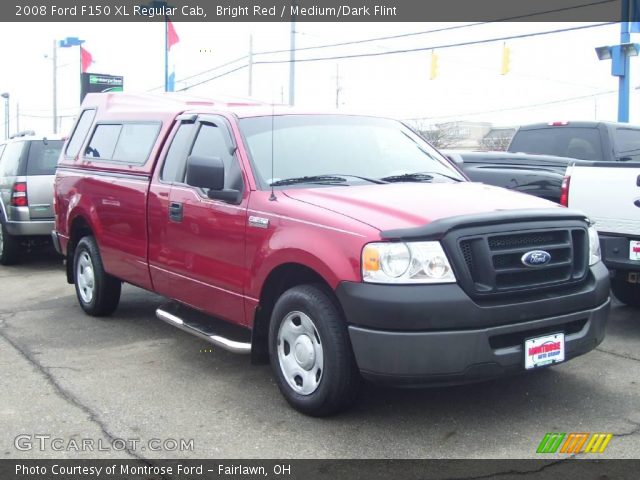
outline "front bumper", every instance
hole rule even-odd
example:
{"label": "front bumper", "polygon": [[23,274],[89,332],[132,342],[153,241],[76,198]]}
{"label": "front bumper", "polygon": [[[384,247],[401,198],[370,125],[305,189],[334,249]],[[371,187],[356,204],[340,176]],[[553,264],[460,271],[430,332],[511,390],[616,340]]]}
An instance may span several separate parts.
{"label": "front bumper", "polygon": [[629,257],[629,244],[630,240],[640,240],[640,237],[611,235],[603,234],[599,234],[602,255],[602,259],[606,266],[613,270],[635,271],[640,272],[640,261],[632,260]]}
{"label": "front bumper", "polygon": [[457,284],[439,285],[404,286],[343,283],[336,290],[349,324],[348,329],[357,365],[364,377],[381,383],[413,385],[425,383],[446,384],[470,382],[524,371],[524,339],[559,332],[565,332],[565,356],[567,360],[592,350],[604,339],[606,323],[610,306],[608,272],[601,262],[592,268],[587,282],[579,288],[567,292],[549,293],[538,299],[507,303],[479,305],[466,295]]}

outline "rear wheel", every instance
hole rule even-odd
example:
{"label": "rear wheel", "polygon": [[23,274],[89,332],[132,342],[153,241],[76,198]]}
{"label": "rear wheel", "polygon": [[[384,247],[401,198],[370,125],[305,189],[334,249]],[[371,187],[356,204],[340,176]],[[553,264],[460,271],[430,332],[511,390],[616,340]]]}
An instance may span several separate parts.
{"label": "rear wheel", "polygon": [[611,281],[611,288],[616,298],[627,305],[635,307],[640,307],[640,283],[632,283],[628,282],[628,272],[624,271],[617,271]]}
{"label": "rear wheel", "polygon": [[82,237],[75,250],[74,261],[74,281],[78,300],[81,306],[86,313],[93,316],[107,316],[114,312],[119,303],[121,291],[121,284],[120,280],[106,273],[104,269],[98,247],[93,236]]}
{"label": "rear wheel", "polygon": [[21,254],[21,245],[17,238],[9,234],[6,229],[4,223],[0,222],[0,264],[5,265],[12,265],[18,262]]}
{"label": "rear wheel", "polygon": [[330,297],[321,287],[313,285],[304,285],[288,289],[278,300],[274,308],[270,324],[269,339],[270,360],[279,388],[289,403],[298,410],[309,415],[318,416],[330,415],[346,408],[356,399],[361,380],[353,356],[345,324],[338,309]]}

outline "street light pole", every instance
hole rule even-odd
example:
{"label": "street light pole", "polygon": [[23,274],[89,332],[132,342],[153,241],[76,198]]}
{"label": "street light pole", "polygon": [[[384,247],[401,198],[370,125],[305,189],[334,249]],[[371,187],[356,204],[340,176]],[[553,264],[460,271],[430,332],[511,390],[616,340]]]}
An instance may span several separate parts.
{"label": "street light pole", "polygon": [[10,133],[9,124],[10,117],[9,112],[9,98],[10,96],[8,92],[6,92],[1,94],[1,97],[5,99],[5,140],[9,138]]}
{"label": "street light pole", "polygon": [[57,132],[58,117],[57,112],[57,42],[55,39],[53,42],[53,53],[52,57],[53,73],[53,133],[56,134]]}

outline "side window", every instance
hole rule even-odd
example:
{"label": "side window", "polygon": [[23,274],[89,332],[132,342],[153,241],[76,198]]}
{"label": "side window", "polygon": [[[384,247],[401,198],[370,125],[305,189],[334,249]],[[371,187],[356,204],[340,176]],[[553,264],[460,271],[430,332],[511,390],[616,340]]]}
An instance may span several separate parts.
{"label": "side window", "polygon": [[98,124],[85,151],[86,157],[108,161],[119,162],[131,165],[140,165],[146,162],[158,136],[161,124],[152,123]]}
{"label": "side window", "polygon": [[76,157],[77,156],[84,141],[89,131],[91,125],[95,116],[95,110],[86,110],[81,113],[74,130],[67,145],[65,153],[68,156]]}
{"label": "side window", "polygon": [[146,161],[156,140],[159,130],[159,124],[124,124],[121,131],[115,151],[113,155],[113,160],[135,164],[140,164]]}
{"label": "side window", "polygon": [[223,161],[225,168],[225,188],[229,188],[238,190],[242,190],[242,177],[238,162],[235,158],[229,151],[229,146],[225,137],[228,133],[223,129],[212,124],[204,123],[201,126],[190,154],[193,155],[214,157],[218,157]]}
{"label": "side window", "polygon": [[85,156],[89,157],[105,159],[111,159],[113,155],[120,132],[122,128],[122,125],[98,125],[85,151]]}
{"label": "side window", "polygon": [[18,175],[20,168],[20,160],[24,150],[25,142],[21,141],[10,143],[5,147],[0,163],[0,177],[10,176],[14,176]]}
{"label": "side window", "polygon": [[191,138],[192,133],[195,127],[195,123],[182,123],[179,127],[174,137],[167,153],[161,174],[161,180],[168,182],[182,182],[184,178],[187,155],[189,145],[188,143]]}

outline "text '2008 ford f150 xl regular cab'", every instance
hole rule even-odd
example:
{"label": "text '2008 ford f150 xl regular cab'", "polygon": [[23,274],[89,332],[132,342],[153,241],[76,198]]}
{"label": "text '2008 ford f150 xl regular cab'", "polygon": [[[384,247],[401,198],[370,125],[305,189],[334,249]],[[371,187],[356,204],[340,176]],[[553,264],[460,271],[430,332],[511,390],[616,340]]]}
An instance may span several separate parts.
{"label": "text '2008 ford f150 xl regular cab'", "polygon": [[165,295],[170,301],[157,309],[157,317],[229,351],[251,354],[253,362],[270,361],[281,392],[294,407],[311,415],[326,415],[344,408],[356,397],[361,378],[399,385],[465,382],[544,367],[589,352],[603,340],[610,301],[608,273],[600,261],[597,234],[583,215],[538,198],[466,181],[458,169],[404,124],[393,120],[354,115],[309,113],[266,105],[226,101],[206,101],[169,96],[133,96],[122,94],[89,94],[62,154],[55,180],[56,229],[53,242],[67,258],[67,279],[75,285],[80,306],[91,316],[109,315],[118,305],[122,281]]}

